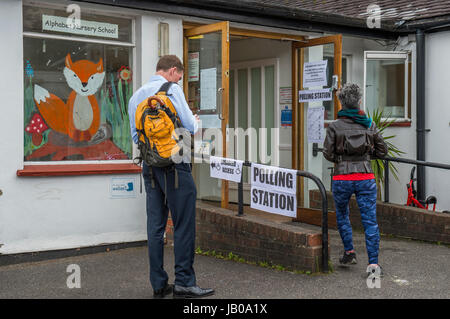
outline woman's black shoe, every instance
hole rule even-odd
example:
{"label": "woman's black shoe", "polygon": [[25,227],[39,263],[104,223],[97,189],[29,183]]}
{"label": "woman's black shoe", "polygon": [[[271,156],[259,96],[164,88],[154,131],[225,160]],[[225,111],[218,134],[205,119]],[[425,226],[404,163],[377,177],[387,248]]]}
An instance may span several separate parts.
{"label": "woman's black shoe", "polygon": [[173,291],[173,298],[199,298],[209,296],[214,294],[214,290],[212,289],[203,289],[197,286],[187,287],[186,287],[175,285]]}
{"label": "woman's black shoe", "polygon": [[350,253],[344,252],[344,253],[343,257],[339,259],[339,262],[342,264],[357,264],[356,255],[354,252]]}

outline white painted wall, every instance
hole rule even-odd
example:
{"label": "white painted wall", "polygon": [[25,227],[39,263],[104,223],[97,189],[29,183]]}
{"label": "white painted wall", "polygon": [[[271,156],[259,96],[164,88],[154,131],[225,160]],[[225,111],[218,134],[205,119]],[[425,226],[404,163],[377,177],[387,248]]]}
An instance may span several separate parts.
{"label": "white painted wall", "polygon": [[[430,133],[426,133],[426,160],[429,161],[450,164],[450,149],[449,145],[450,135],[450,100],[448,96],[450,84],[449,78],[450,70],[450,31],[427,34],[425,39],[426,47],[426,78],[425,82],[426,88],[426,128],[432,129]],[[433,168],[426,168],[426,195],[433,195],[437,197],[438,203],[437,207],[441,210],[450,210],[450,171]]]}
{"label": "white painted wall", "polygon": [[[139,174],[125,175],[109,175],[66,177],[16,177],[16,171],[23,168],[23,73],[22,2],[15,0],[1,0],[0,5],[0,26],[2,43],[8,43],[8,50],[0,50],[0,60],[4,61],[1,74],[4,79],[0,88],[3,104],[0,119],[0,133],[3,138],[0,148],[1,157],[0,186],[3,194],[0,198],[0,254],[6,254],[90,246],[102,244],[146,240],[145,189],[139,194]],[[145,41],[137,41],[135,65],[137,65],[136,80],[146,82],[155,71],[158,54],[157,42],[158,34],[158,23],[161,19],[170,24],[170,52],[182,58],[182,19],[149,14],[136,19],[136,37]],[[130,177],[136,179],[137,197],[129,199],[110,199],[110,185],[112,177]]]}
{"label": "white painted wall", "polygon": [[[416,105],[415,101],[416,97],[415,91],[416,83],[415,79],[416,75],[415,69],[415,62],[416,58],[414,42],[409,43],[402,39],[394,50],[399,51],[403,50],[412,52],[412,69],[410,77],[412,81],[411,104],[411,127],[392,127],[386,130],[385,136],[389,136],[393,135],[396,137],[390,140],[393,144],[397,146],[405,153],[402,157],[407,158],[415,159],[416,153],[415,131],[416,127],[415,119],[416,115]],[[390,51],[393,47],[383,47],[380,43],[373,40],[368,40],[357,38],[343,36],[343,54],[349,54],[352,58],[352,71],[351,82],[358,84],[362,89],[364,84],[364,51]],[[404,164],[395,164],[398,170],[398,181],[390,174],[390,202],[401,204],[406,203],[407,194],[406,185],[409,180],[409,172],[412,166]]]}
{"label": "white painted wall", "polygon": [[[408,43],[402,39],[394,50],[400,51],[402,50],[411,51],[412,55],[412,59],[411,84],[412,88],[411,103],[411,117],[412,121],[410,127],[392,127],[386,130],[385,136],[396,135],[390,141],[406,153],[401,157],[415,159],[416,157],[416,139],[415,135],[416,125],[415,121],[416,115],[416,93],[415,91],[416,83],[415,79],[416,75],[415,59],[416,61],[415,42]],[[364,51],[390,51],[392,47],[384,47],[379,43],[375,41],[353,37],[349,37],[343,36],[343,54],[351,57],[351,64],[350,68],[351,72],[350,81],[357,84],[363,89],[364,81]],[[405,204],[407,196],[406,185],[409,181],[409,173],[412,166],[404,164],[395,164],[398,170],[398,180],[394,179],[391,173],[390,178],[390,202],[401,204]]]}
{"label": "white painted wall", "polygon": [[[8,30],[1,33],[2,43],[8,43],[8,50],[0,50],[0,60],[4,62],[2,68],[2,78],[7,79],[0,88],[3,105],[0,118],[0,136],[4,136],[0,148],[1,159],[0,186],[3,194],[0,198],[0,254],[7,254],[97,245],[100,244],[146,240],[145,191],[133,199],[110,199],[109,187],[112,177],[136,177],[136,186],[139,190],[139,175],[109,175],[66,177],[16,177],[16,171],[23,168],[23,77],[22,2],[15,0],[1,0],[0,5],[0,30]],[[426,41],[426,79],[427,127],[433,130],[427,134],[427,160],[448,163],[450,158],[450,148],[446,147],[445,140],[450,137],[450,102],[446,97],[447,74],[450,74],[450,62],[442,57],[450,51],[450,31],[427,35]],[[137,87],[147,81],[154,72],[158,56],[157,39],[159,21],[170,23],[170,53],[183,57],[182,20],[175,16],[129,11],[136,15],[136,75]],[[268,45],[262,41],[250,43],[234,44],[231,51],[231,61],[240,61],[271,58],[278,58],[280,62],[280,86],[291,86],[291,54],[290,43],[278,41],[278,45]],[[412,124],[410,128],[401,127],[389,129],[387,133],[396,135],[394,141],[405,153],[404,158],[415,158],[415,95],[415,43],[409,43],[396,49],[412,49]],[[382,50],[377,42],[344,36],[343,53],[351,56],[350,81],[363,85],[363,50]],[[438,208],[450,209],[450,196],[447,196],[450,185],[450,172],[429,168],[427,172],[427,190],[438,197]],[[406,184],[409,178],[410,165],[399,164],[400,182],[391,179],[391,201],[401,203],[406,201]],[[290,151],[283,151],[280,160],[280,166],[290,167]],[[290,144],[291,130],[281,131],[280,144]]]}

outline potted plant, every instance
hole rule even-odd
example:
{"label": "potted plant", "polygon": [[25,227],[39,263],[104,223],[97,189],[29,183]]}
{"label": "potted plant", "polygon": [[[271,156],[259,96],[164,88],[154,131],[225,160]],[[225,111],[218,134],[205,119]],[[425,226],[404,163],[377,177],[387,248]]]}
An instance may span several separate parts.
{"label": "potted plant", "polygon": [[[383,118],[383,113],[380,109],[376,109],[369,113],[369,117],[371,117],[373,121],[376,125],[380,133],[383,137],[386,143],[388,148],[388,152],[387,156],[394,157],[398,157],[405,153],[392,143],[389,140],[395,137],[395,135],[385,136],[384,137],[383,132],[396,120],[389,120],[389,115],[387,118]],[[379,159],[371,160],[371,165],[374,173],[377,186],[377,198],[381,200],[381,188],[384,183],[384,165],[383,160]],[[393,163],[389,161],[389,169],[392,174],[397,181],[399,180],[398,175],[398,171],[396,167]]]}

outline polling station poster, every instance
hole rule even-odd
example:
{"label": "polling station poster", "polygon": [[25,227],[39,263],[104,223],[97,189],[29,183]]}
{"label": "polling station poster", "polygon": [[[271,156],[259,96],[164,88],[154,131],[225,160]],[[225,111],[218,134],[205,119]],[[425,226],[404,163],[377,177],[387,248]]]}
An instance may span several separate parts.
{"label": "polling station poster", "polygon": [[226,158],[211,156],[210,159],[210,176],[214,178],[223,179],[239,183],[242,177],[243,160],[237,160]]}
{"label": "polling station poster", "polygon": [[327,101],[331,101],[333,98],[333,94],[332,89],[328,88],[324,89],[316,90],[303,90],[299,91],[299,102],[302,103],[316,102]]}
{"label": "polling station poster", "polygon": [[296,217],[296,210],[297,206],[296,195],[297,171],[295,170],[281,168],[252,163],[251,170],[251,208],[291,217]]}

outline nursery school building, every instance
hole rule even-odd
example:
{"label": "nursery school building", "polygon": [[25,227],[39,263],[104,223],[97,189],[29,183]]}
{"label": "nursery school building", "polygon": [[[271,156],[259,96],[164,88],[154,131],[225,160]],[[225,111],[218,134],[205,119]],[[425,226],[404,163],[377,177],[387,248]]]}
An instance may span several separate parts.
{"label": "nursery school building", "polygon": [[[318,176],[329,191],[331,166],[307,139],[309,109],[323,108],[323,128],[335,118],[340,107],[335,91],[345,83],[357,83],[364,93],[362,108],[369,113],[379,110],[393,124],[383,133],[404,153],[401,157],[444,163],[450,163],[450,148],[444,145],[450,138],[450,102],[448,98],[450,65],[450,4],[440,1],[377,1],[378,7],[371,6],[373,1],[324,1],[302,0],[294,1],[238,0],[158,1],[99,0],[80,1],[1,0],[0,15],[2,96],[0,195],[0,255],[57,250],[146,240],[145,191],[140,178],[141,168],[132,162],[139,152],[131,139],[127,104],[131,95],[153,75],[159,56],[175,53],[185,64],[185,74],[180,82],[192,111],[200,115],[203,131],[214,127],[222,132],[223,157],[233,157],[238,148],[229,134],[230,129],[256,129],[256,139],[247,142],[240,159],[248,159],[263,147],[269,154],[268,165],[304,170]],[[193,164],[198,200],[219,203],[223,208],[238,201],[237,183],[211,178],[208,163]],[[437,210],[450,210],[450,172],[427,168],[418,170],[421,196],[432,194],[438,198]],[[406,204],[406,184],[409,180],[410,165],[396,163],[398,179],[390,178],[390,202]],[[310,207],[315,184],[302,178],[297,189],[298,207]],[[250,204],[250,174],[246,167],[243,173],[244,203]],[[202,146],[211,148],[220,141],[203,135]],[[251,157],[256,162],[263,162],[260,157]]]}

